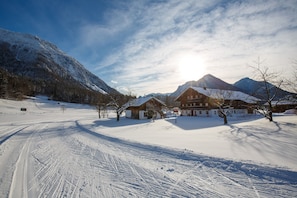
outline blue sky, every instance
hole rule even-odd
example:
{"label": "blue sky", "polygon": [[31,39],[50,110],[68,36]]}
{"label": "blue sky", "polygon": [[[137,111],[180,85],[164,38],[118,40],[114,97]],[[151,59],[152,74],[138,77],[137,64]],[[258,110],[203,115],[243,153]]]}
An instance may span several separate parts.
{"label": "blue sky", "polygon": [[132,93],[136,95],[141,95],[158,92],[166,93],[175,91],[178,86],[190,80],[197,80],[207,73],[212,74],[231,84],[244,77],[254,77],[253,70],[247,65],[255,65],[255,61],[260,57],[263,61],[263,66],[268,66],[270,71],[280,72],[283,76],[288,77],[292,74],[297,52],[297,0],[289,0],[238,1],[200,0],[103,0],[2,0],[0,4],[0,27],[8,30],[32,34],[51,42],[83,64],[90,71],[99,77],[111,86],[124,93]]}

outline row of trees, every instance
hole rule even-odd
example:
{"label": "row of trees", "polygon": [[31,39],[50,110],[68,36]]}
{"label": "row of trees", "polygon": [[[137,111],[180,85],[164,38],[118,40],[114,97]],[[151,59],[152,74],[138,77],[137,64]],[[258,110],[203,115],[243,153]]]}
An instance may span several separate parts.
{"label": "row of trees", "polygon": [[17,76],[12,75],[3,69],[0,68],[0,98],[4,98],[9,99],[9,98],[21,100],[23,97],[23,95],[32,95],[32,90],[34,90],[34,86],[32,82],[28,79],[24,78],[20,78]]}
{"label": "row of trees", "polygon": [[49,96],[50,99],[67,102],[86,104],[96,105],[99,97],[100,98],[105,95],[98,92],[88,89],[77,83],[72,81],[65,80],[56,76],[52,76],[50,81],[42,79],[34,79],[16,75],[11,74],[5,70],[0,68],[0,98],[21,100],[25,96],[34,96],[40,94]]}

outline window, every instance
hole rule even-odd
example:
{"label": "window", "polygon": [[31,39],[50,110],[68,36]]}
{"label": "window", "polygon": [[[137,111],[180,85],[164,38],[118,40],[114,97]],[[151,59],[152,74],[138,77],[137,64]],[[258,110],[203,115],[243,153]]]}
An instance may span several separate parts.
{"label": "window", "polygon": [[208,103],[205,103],[205,106],[208,107]]}
{"label": "window", "polygon": [[201,102],[200,104],[201,108],[203,104]]}

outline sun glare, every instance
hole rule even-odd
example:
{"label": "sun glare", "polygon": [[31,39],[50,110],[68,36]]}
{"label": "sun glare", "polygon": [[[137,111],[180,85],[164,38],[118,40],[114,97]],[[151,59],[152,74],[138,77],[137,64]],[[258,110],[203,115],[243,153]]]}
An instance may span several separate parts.
{"label": "sun glare", "polygon": [[178,61],[179,73],[182,79],[185,80],[189,81],[192,80],[197,80],[202,77],[205,73],[206,68],[205,67],[205,63],[204,65],[203,60],[196,55],[194,54],[187,54],[179,57]]}

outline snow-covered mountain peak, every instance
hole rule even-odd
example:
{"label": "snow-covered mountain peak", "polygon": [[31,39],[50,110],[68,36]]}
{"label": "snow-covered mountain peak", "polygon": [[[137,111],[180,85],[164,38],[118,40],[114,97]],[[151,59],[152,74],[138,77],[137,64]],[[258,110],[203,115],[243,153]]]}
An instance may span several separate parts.
{"label": "snow-covered mountain peak", "polygon": [[53,51],[59,51],[62,53],[64,53],[60,50],[59,50],[57,46],[47,41],[43,40],[38,37],[33,35],[20,33],[16,32],[13,32],[3,29],[0,28],[0,35],[1,41],[4,41],[9,43],[13,45],[17,45],[25,47],[29,47],[33,49],[40,50],[44,49],[49,50],[49,49]]}
{"label": "snow-covered mountain peak", "polygon": [[28,34],[18,33],[2,29],[0,29],[0,39],[1,51],[7,55],[1,59],[1,67],[3,67],[10,72],[14,71],[14,74],[19,75],[24,75],[30,78],[44,78],[44,72],[40,74],[40,70],[44,70],[52,75],[57,75],[62,78],[70,79],[74,80],[83,86],[89,89],[100,92],[104,94],[116,91],[110,87],[102,80],[90,72],[81,64],[76,60],[65,53],[55,45],[47,41],[40,39],[39,37]]}

